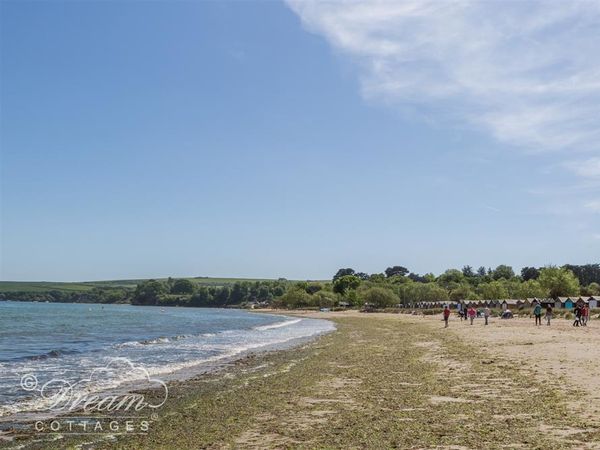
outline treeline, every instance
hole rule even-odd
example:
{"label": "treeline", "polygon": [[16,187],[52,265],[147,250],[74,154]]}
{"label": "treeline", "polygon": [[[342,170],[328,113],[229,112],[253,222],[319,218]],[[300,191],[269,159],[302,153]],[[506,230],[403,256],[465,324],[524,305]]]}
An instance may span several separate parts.
{"label": "treeline", "polygon": [[49,290],[45,292],[41,292],[37,291],[33,292],[28,291],[8,292],[0,293],[0,300],[9,300],[39,302],[74,303],[100,303],[104,304],[117,303],[130,303],[133,293],[133,289],[115,288],[93,288],[93,289],[80,292],[74,291]]}
{"label": "treeline", "polygon": [[280,297],[286,292],[288,282],[282,279],[277,281],[238,281],[231,285],[219,286],[206,286],[187,279],[174,279],[170,278],[166,281],[150,280],[139,283],[132,295],[131,303],[141,305],[181,306],[216,307],[240,306],[251,303],[260,303],[267,304],[272,302],[275,298]]}
{"label": "treeline", "polygon": [[431,273],[423,275],[413,273],[403,266],[388,267],[383,273],[369,274],[349,268],[340,269],[333,277],[331,283],[298,283],[290,287],[283,296],[275,301],[273,305],[291,308],[305,307],[360,306],[367,303],[379,308],[392,307],[399,305],[410,306],[420,302],[520,298],[554,298],[563,296],[600,295],[600,263],[581,266],[568,265],[561,267],[550,266],[542,268],[524,267],[518,275],[509,265],[499,265],[495,269],[480,267],[476,270],[469,266],[465,266],[460,270],[452,268],[437,276]]}
{"label": "treeline", "polygon": [[520,298],[554,298],[563,296],[600,295],[600,264],[542,267],[525,267],[517,274],[509,265],[502,265],[492,268],[465,266],[461,269],[450,269],[437,276],[431,273],[422,275],[411,272],[403,266],[389,267],[381,273],[369,274],[349,268],[339,269],[329,282],[290,282],[284,279],[269,281],[240,281],[220,286],[208,286],[199,281],[188,279],[149,280],[140,282],[135,289],[127,288],[98,287],[82,292],[51,290],[47,292],[14,292],[0,293],[0,299],[32,301],[104,303],[129,303],[141,305],[215,307],[240,307],[254,305],[288,308],[306,308],[347,306],[358,307],[367,303],[379,308],[392,307],[399,305],[410,306],[420,302]]}

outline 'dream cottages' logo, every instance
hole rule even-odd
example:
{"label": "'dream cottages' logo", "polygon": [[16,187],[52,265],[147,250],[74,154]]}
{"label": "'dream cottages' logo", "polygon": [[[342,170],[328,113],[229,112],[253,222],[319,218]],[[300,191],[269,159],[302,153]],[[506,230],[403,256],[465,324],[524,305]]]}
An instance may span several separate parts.
{"label": "'dream cottages' logo", "polygon": [[[31,373],[21,376],[21,387],[25,390],[39,395],[43,401],[44,410],[63,414],[76,411],[95,414],[123,412],[136,413],[145,410],[152,411],[164,405],[168,396],[168,389],[165,383],[160,379],[152,378],[146,369],[136,365],[126,358],[111,358],[105,366],[93,370],[89,376],[74,382],[63,379],[53,379],[42,384],[38,382],[36,375]],[[136,384],[141,381],[141,387],[146,388],[152,392],[151,396],[141,393],[122,393],[106,392],[108,386],[107,381],[116,380],[135,380]]]}

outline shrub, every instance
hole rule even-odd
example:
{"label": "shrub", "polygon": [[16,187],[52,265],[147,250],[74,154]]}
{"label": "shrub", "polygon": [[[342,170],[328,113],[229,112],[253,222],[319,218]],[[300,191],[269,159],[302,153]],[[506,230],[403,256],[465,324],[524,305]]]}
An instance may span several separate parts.
{"label": "shrub", "polygon": [[399,298],[392,290],[385,288],[377,287],[373,287],[368,289],[361,293],[361,298],[364,302],[372,304],[379,308],[391,307],[399,303]]}

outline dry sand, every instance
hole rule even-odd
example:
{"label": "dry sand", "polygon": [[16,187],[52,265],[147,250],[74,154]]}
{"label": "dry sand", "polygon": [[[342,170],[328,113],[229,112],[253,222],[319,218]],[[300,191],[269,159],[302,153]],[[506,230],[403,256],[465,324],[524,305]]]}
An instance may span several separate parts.
{"label": "dry sand", "polygon": [[[517,318],[506,320],[490,318],[489,326],[485,326],[482,318],[477,318],[472,326],[466,321],[462,321],[453,314],[450,320],[447,331],[456,335],[464,341],[489,354],[491,358],[499,358],[513,365],[518,365],[532,377],[564,392],[579,392],[584,394],[582,399],[573,397],[569,404],[573,414],[577,414],[588,419],[591,426],[600,426],[600,319],[591,319],[586,327],[572,327],[573,321],[561,318],[553,319],[549,327],[544,319],[542,326],[535,326],[534,319]],[[441,316],[429,316],[405,314],[373,313],[382,316],[395,317],[401,322],[424,322],[433,327],[443,328]],[[324,313],[311,311],[290,313],[316,318],[326,318],[365,315],[357,311],[344,311]]]}
{"label": "dry sand", "polygon": [[[550,325],[534,326],[534,319],[525,319],[517,318],[508,320],[492,319],[488,326],[484,326],[483,319],[477,319],[472,327],[456,318],[450,321],[449,331],[458,335],[465,341],[469,342],[493,356],[509,359],[521,365],[539,381],[543,381],[564,390],[579,390],[585,393],[584,400],[569,402],[574,411],[588,418],[596,425],[600,425],[600,320],[591,320],[587,327],[572,327],[572,321],[564,319],[554,319]],[[439,318],[428,317],[423,319],[441,327]]]}

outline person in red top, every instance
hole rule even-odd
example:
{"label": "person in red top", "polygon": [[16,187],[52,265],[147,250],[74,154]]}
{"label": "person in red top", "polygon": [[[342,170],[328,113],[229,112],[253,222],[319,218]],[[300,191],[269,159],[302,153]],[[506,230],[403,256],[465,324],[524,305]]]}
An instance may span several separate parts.
{"label": "person in red top", "polygon": [[451,313],[448,305],[445,305],[444,311],[443,312],[443,316],[445,324],[445,328],[449,327],[448,326],[449,318]]}
{"label": "person in red top", "polygon": [[473,325],[473,321],[477,314],[476,310],[471,306],[468,310],[468,316],[470,320],[470,325]]}
{"label": "person in red top", "polygon": [[588,305],[584,305],[582,309],[581,319],[581,323],[583,326],[587,326],[587,323],[589,319],[589,309]]}

